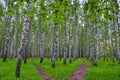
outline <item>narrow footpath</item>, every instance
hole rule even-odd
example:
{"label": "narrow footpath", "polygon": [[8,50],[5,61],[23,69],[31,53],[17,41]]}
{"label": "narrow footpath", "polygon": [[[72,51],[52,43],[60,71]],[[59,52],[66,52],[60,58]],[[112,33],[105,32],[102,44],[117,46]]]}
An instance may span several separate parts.
{"label": "narrow footpath", "polygon": [[33,63],[33,64],[36,68],[38,72],[41,77],[42,78],[44,79],[42,80],[53,80],[51,78],[46,75],[43,71],[37,64]]}
{"label": "narrow footpath", "polygon": [[[77,71],[73,73],[73,76],[68,80],[82,80],[84,75],[86,72],[87,66],[85,62],[84,62]],[[39,74],[43,79],[44,80],[53,80],[51,78],[46,75],[43,71],[37,64],[33,63],[33,66],[35,66]]]}
{"label": "narrow footpath", "polygon": [[80,66],[79,70],[76,71],[70,79],[71,80],[82,80],[84,75],[86,72],[87,66],[85,62]]}

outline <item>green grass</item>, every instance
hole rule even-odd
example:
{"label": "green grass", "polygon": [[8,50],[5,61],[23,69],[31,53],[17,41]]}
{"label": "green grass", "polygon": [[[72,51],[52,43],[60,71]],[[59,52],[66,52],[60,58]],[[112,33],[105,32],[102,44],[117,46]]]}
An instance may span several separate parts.
{"label": "green grass", "polygon": [[31,61],[33,60],[29,59],[27,64],[24,64],[22,61],[21,70],[21,74],[20,78],[16,78],[15,76],[15,72],[17,59],[13,59],[11,60],[7,59],[7,62],[2,62],[2,59],[0,59],[0,80],[42,80],[39,75],[35,67],[31,64],[33,62]]}
{"label": "green grass", "polygon": [[86,75],[85,75],[83,80],[120,80],[120,63],[119,65],[117,61],[114,62],[116,63],[111,63],[113,62],[109,60],[108,62],[101,60],[99,60],[98,65],[99,66],[92,66],[90,62],[88,60],[87,64],[88,62],[88,67]]}
{"label": "green grass", "polygon": [[52,80],[68,80],[70,78],[74,71],[76,71],[82,63],[83,59],[79,59],[75,61],[71,64],[68,62],[68,58],[67,61],[67,65],[63,65],[63,61],[62,60],[60,61],[61,60],[56,61],[56,67],[54,68],[51,67],[51,60],[45,59],[44,58],[44,62],[41,64],[39,60],[39,58],[32,58],[28,59],[28,60],[27,64],[24,64],[22,60],[21,70],[21,74],[20,78],[16,78],[15,75],[15,71],[16,67],[17,59],[11,59],[13,60],[7,59],[7,62],[2,62],[2,59],[0,59],[0,80],[42,80],[39,75],[36,69],[32,64],[33,63],[35,63],[41,67],[44,71],[46,73],[51,77],[52,77]]}
{"label": "green grass", "polygon": [[42,64],[39,62],[39,58],[30,58],[29,60],[28,58],[28,63],[26,64],[25,65],[22,61],[21,70],[21,76],[20,78],[16,78],[15,76],[15,72],[17,59],[13,59],[11,60],[7,59],[7,62],[2,62],[2,59],[0,59],[0,80],[42,80],[39,75],[36,69],[32,64],[33,62],[40,66],[44,71],[45,73],[51,77],[52,77],[52,80],[69,80],[69,79],[72,75],[74,71],[76,71],[83,62],[83,60],[85,60],[88,66],[88,68],[83,80],[120,80],[120,63],[119,65],[117,61],[114,62],[116,63],[113,63],[109,60],[108,62],[101,60],[99,60],[98,65],[99,66],[92,66],[91,62],[82,58],[78,59],[71,64],[70,65],[68,58],[67,61],[67,65],[63,65],[63,60],[57,60],[56,63],[56,67],[54,68],[51,67],[51,61],[45,58]]}
{"label": "green grass", "polygon": [[40,66],[44,71],[44,72],[48,73],[46,74],[52,77],[52,80],[69,80],[69,79],[72,75],[74,71],[76,71],[83,62],[84,59],[79,59],[75,60],[72,64],[70,64],[68,58],[67,60],[67,64],[65,65],[63,65],[63,61],[62,60],[60,61],[61,60],[56,61],[56,67],[55,68],[51,68],[51,61],[47,59],[46,58],[42,64],[41,64],[38,62],[35,63]]}

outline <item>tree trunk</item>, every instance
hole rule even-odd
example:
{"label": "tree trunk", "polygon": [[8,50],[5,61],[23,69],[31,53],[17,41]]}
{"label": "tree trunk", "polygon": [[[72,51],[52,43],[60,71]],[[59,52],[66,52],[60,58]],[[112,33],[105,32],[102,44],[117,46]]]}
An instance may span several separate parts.
{"label": "tree trunk", "polygon": [[69,60],[70,58],[69,62],[72,63],[72,19],[69,21],[71,22],[70,29],[70,35],[69,38],[70,40],[69,43],[70,41],[69,46]]}
{"label": "tree trunk", "polygon": [[54,35],[54,39],[53,48],[52,61],[52,66],[54,69],[55,65],[56,56],[58,53],[58,42],[59,30],[57,27],[56,29],[53,30],[55,30]]}
{"label": "tree trunk", "polygon": [[[21,61],[23,57],[24,59],[24,63],[28,62],[27,61],[27,54],[28,50],[29,36],[29,31],[30,23],[30,19],[28,16],[27,18],[25,14],[24,20],[22,34],[20,44],[19,54],[18,57],[18,61],[16,67],[16,72],[15,73],[16,77],[20,77],[20,71]],[[27,3],[26,6],[27,7],[30,5]],[[26,10],[29,12],[29,9]]]}
{"label": "tree trunk", "polygon": [[64,53],[63,62],[64,66],[66,63],[67,51],[67,36],[66,25],[66,21],[65,19],[64,30]]}
{"label": "tree trunk", "polygon": [[94,35],[93,31],[94,33],[94,28],[92,24],[92,22],[90,22],[90,37],[91,35],[90,46],[91,49],[90,52],[91,50],[90,55],[91,53],[90,58],[92,63],[95,67],[97,64],[97,63],[95,59],[96,58],[94,50]]}
{"label": "tree trunk", "polygon": [[78,56],[78,50],[77,52],[78,48],[77,45],[78,47],[77,42],[77,20],[76,9],[77,1],[75,1],[74,4],[74,53],[73,57],[75,60]]}
{"label": "tree trunk", "polygon": [[99,54],[100,50],[100,38],[99,33],[100,35],[99,30],[99,25],[98,21],[99,23],[98,16],[98,12],[97,15],[97,24],[96,22],[97,26],[96,24],[97,34],[96,36],[97,40],[97,48],[96,59],[98,63]]}
{"label": "tree trunk", "polygon": [[44,59],[44,45],[45,37],[45,33],[46,32],[42,31],[41,35],[40,48],[40,63],[42,63]]}
{"label": "tree trunk", "polygon": [[15,75],[16,77],[20,77],[20,69],[21,65],[22,55],[20,52],[18,56],[18,61],[16,66],[16,70]]}
{"label": "tree trunk", "polygon": [[13,56],[14,53],[15,55],[14,51],[15,53],[15,49],[16,39],[17,31],[17,27],[15,23],[14,28],[14,34],[12,40],[10,51],[10,58],[14,57]]}
{"label": "tree trunk", "polygon": [[102,46],[104,55],[104,62],[106,59],[106,55],[107,57],[106,50],[106,31],[105,33],[106,30],[103,26],[103,32],[102,36],[103,40],[103,48]]}
{"label": "tree trunk", "polygon": [[10,41],[10,27],[9,23],[11,23],[9,21],[11,20],[11,16],[7,16],[7,27],[6,31],[7,29],[6,33],[6,37],[5,48],[3,57],[3,61],[6,61],[7,55],[9,51]]}
{"label": "tree trunk", "polygon": [[113,31],[112,27],[113,23],[111,19],[109,26],[109,37],[110,43],[109,41],[110,45],[110,48],[108,48],[112,51],[110,53],[112,61],[113,63],[114,61],[114,48],[113,41],[113,37],[112,36],[113,32],[112,29]]}
{"label": "tree trunk", "polygon": [[116,50],[117,54],[118,62],[120,65],[120,54],[119,41],[119,26],[118,28],[117,16],[119,15],[115,14],[115,20],[114,20],[116,32],[116,46],[117,52]]}

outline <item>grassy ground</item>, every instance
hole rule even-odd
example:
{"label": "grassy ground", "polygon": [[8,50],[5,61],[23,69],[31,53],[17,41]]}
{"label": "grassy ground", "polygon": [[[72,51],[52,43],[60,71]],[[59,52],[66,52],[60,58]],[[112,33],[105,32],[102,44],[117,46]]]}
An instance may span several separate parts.
{"label": "grassy ground", "polygon": [[120,80],[120,63],[119,65],[117,61],[114,62],[116,63],[111,63],[113,62],[109,60],[108,62],[101,60],[99,60],[98,65],[99,66],[92,66],[90,62],[86,62],[88,63],[88,67],[87,74],[85,75],[83,80]]}
{"label": "grassy ground", "polygon": [[67,58],[67,65],[63,65],[63,61],[62,60],[60,61],[61,60],[56,61],[56,67],[55,68],[51,68],[51,61],[47,59],[45,59],[45,61],[41,64],[38,62],[35,63],[40,66],[44,71],[45,73],[46,71],[47,75],[51,76],[53,80],[69,80],[69,79],[72,75],[74,71],[76,71],[83,62],[83,59],[78,59],[71,64],[69,62]]}
{"label": "grassy ground", "polygon": [[40,78],[37,71],[36,72],[36,68],[31,64],[32,60],[29,59],[27,64],[24,64],[22,61],[21,70],[21,77],[20,78],[16,78],[15,76],[15,72],[17,59],[13,59],[11,60],[7,59],[7,62],[4,62],[3,64],[2,59],[0,59],[0,80],[43,80],[41,79]]}
{"label": "grassy ground", "polygon": [[[42,80],[39,75],[36,69],[32,64],[33,62],[40,66],[44,71],[45,72],[50,76],[54,79],[52,80],[68,80],[71,76],[75,70],[77,70],[80,65],[82,64],[83,60],[86,60],[84,59],[79,59],[75,61],[71,64],[70,64],[67,59],[67,65],[63,65],[63,62],[59,60],[56,62],[56,66],[53,70],[53,68],[51,68],[51,61],[47,59],[46,58],[42,64],[39,63],[39,59],[38,58],[36,59],[31,58],[29,59],[27,64],[23,64],[23,63],[22,61],[21,70],[21,76],[20,78],[16,78],[15,76],[15,72],[17,59],[13,59],[11,60],[7,59],[7,62],[2,63],[2,59],[0,59],[0,80]],[[106,62],[102,60],[99,60],[98,65],[99,66],[92,66],[90,62],[87,59],[86,62],[88,66],[87,73],[85,75],[83,80],[120,80],[120,63],[119,65],[117,61],[114,62],[116,63],[112,63],[111,61]]]}
{"label": "grassy ground", "polygon": [[17,59],[13,59],[11,60],[7,59],[7,62],[2,62],[2,59],[0,59],[0,80],[42,80],[39,75],[36,69],[32,64],[33,63],[35,63],[41,67],[47,74],[53,78],[53,80],[68,80],[71,76],[74,71],[78,69],[78,68],[82,63],[83,59],[79,59],[75,61],[71,64],[70,64],[67,59],[67,65],[63,65],[63,61],[58,60],[56,63],[56,67],[54,68],[55,69],[51,68],[51,61],[47,59],[44,59],[44,61],[41,65],[38,58],[35,59],[31,58],[29,60],[28,58],[28,63],[26,64],[25,65],[22,61],[21,70],[21,76],[20,78],[16,78],[15,76],[15,72]]}

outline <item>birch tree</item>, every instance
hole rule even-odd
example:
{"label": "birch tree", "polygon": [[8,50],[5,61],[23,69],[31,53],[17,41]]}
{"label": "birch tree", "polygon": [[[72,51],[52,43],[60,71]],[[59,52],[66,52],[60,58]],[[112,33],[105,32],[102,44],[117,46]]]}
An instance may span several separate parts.
{"label": "birch tree", "polygon": [[[29,37],[28,39],[29,35],[29,31],[30,23],[30,18],[26,15],[24,16],[24,20],[23,27],[22,34],[21,38],[19,51],[17,64],[16,67],[16,72],[15,73],[16,77],[20,77],[20,73],[21,63],[22,58],[24,58],[24,62],[26,63],[27,52],[26,54],[28,45],[28,41]],[[24,5],[28,8],[26,9],[28,13],[29,12],[29,8],[28,10],[29,6],[29,2],[28,2]]]}

